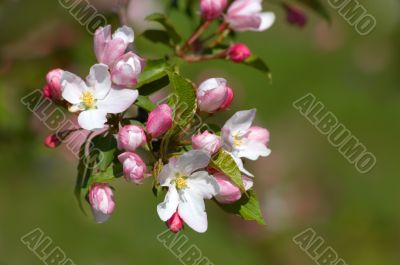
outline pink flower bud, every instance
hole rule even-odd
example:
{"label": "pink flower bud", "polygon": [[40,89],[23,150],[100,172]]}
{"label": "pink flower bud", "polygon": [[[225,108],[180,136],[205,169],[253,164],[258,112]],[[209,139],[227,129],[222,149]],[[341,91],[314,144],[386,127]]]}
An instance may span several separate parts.
{"label": "pink flower bud", "polygon": [[175,212],[172,216],[166,223],[169,229],[174,233],[176,233],[182,230],[184,225],[184,223],[182,219],[179,215],[178,212]]}
{"label": "pink flower bud", "polygon": [[222,145],[222,141],[220,137],[207,131],[202,132],[204,133],[200,133],[192,136],[192,143],[193,149],[198,149],[203,150],[211,154],[215,153],[219,150]]}
{"label": "pink flower bud", "polygon": [[129,181],[133,182],[140,185],[145,177],[145,174],[147,169],[146,165],[143,161],[137,154],[130,152],[126,152],[119,155],[118,159],[123,166],[123,170],[124,176],[127,181]]}
{"label": "pink flower bud", "polygon": [[287,19],[288,23],[293,24],[291,25],[296,25],[300,27],[304,27],[307,22],[307,17],[303,11],[293,6],[289,5],[284,5],[287,15]]}
{"label": "pink flower bud", "polygon": [[120,129],[117,136],[118,149],[121,150],[131,151],[132,152],[145,143],[146,143],[146,136],[142,127],[134,125],[126,125]]}
{"label": "pink flower bud", "polygon": [[228,98],[233,95],[229,94],[233,91],[229,91],[226,80],[222,78],[212,78],[205,81],[200,84],[197,90],[197,99],[198,105],[200,110],[205,112],[212,113],[217,111],[227,104],[225,104]]}
{"label": "pink flower bud", "polygon": [[88,196],[89,200],[96,223],[102,223],[108,220],[115,208],[115,204],[113,198],[113,192],[111,188],[110,188],[108,184],[101,183],[97,183],[92,185],[89,191],[89,195]]}
{"label": "pink flower bud", "polygon": [[201,14],[204,19],[207,20],[212,20],[217,18],[221,16],[227,5],[227,0],[201,0],[200,3]]}
{"label": "pink flower bud", "polygon": [[264,128],[256,126],[253,126],[249,128],[246,133],[245,136],[248,140],[253,140],[259,142],[260,142],[266,145],[269,143],[270,135],[268,130]]}
{"label": "pink flower bud", "polygon": [[45,139],[44,143],[47,147],[52,149],[57,147],[62,143],[61,139],[56,135],[58,134],[52,134],[48,136]]}
{"label": "pink flower bud", "polygon": [[244,61],[251,56],[251,52],[250,49],[244,44],[238,43],[230,46],[227,53],[229,59],[235,62],[239,63]]}
{"label": "pink flower bud", "polygon": [[144,67],[144,60],[132,52],[129,52],[119,58],[113,65],[111,69],[111,73],[112,81],[116,84],[122,86],[126,86],[131,87],[137,84],[137,80],[139,75],[142,71]]}
{"label": "pink flower bud", "polygon": [[227,12],[225,19],[227,23],[229,23],[230,28],[236,31],[263,31],[271,27],[275,20],[275,15],[271,12],[262,12],[262,0],[235,0],[230,6]]}
{"label": "pink flower bud", "polygon": [[42,90],[43,96],[47,98],[51,98],[51,94],[50,87],[47,85],[45,85]]}
{"label": "pink flower bud", "polygon": [[231,104],[234,98],[234,94],[233,90],[229,87],[227,87],[228,89],[227,97],[222,105],[221,104],[220,110],[224,110],[228,108]]}
{"label": "pink flower bud", "polygon": [[[237,201],[241,198],[242,195],[240,189],[232,183],[230,179],[225,175],[219,172],[214,174],[214,176],[219,186],[220,190],[220,191],[215,197],[215,198],[219,203],[224,204],[229,204],[233,203]],[[245,190],[249,190],[253,185],[253,181],[249,178],[244,176],[242,178],[245,188]]]}
{"label": "pink flower bud", "polygon": [[148,120],[146,125],[147,133],[151,135],[153,138],[157,138],[163,134],[171,128],[172,126],[173,119],[172,114],[172,109],[166,104],[161,104],[149,114]]}
{"label": "pink flower bud", "polygon": [[48,72],[48,73],[46,77],[48,89],[48,94],[50,94],[50,97],[55,100],[62,100],[61,77],[64,71],[60,69],[55,69]]}
{"label": "pink flower bud", "polygon": [[109,25],[105,27],[100,27],[95,33],[94,42],[94,46],[95,52],[98,62],[106,64],[110,66],[120,57],[124,54],[129,44],[134,41],[134,34],[133,30],[129,27],[125,26],[117,29],[114,34],[111,34],[111,26]]}

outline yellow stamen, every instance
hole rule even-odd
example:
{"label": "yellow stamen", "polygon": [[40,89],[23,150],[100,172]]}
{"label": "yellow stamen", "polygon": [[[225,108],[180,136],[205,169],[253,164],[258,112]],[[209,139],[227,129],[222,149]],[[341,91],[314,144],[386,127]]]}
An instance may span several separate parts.
{"label": "yellow stamen", "polygon": [[176,187],[178,189],[188,188],[187,187],[187,181],[185,177],[183,176],[178,176],[175,181]]}
{"label": "yellow stamen", "polygon": [[91,91],[88,91],[84,92],[81,98],[82,101],[84,105],[88,108],[93,108],[95,105],[95,100],[93,96],[93,93]]}
{"label": "yellow stamen", "polygon": [[233,145],[237,147],[239,147],[241,144],[241,140],[237,134],[233,135]]}

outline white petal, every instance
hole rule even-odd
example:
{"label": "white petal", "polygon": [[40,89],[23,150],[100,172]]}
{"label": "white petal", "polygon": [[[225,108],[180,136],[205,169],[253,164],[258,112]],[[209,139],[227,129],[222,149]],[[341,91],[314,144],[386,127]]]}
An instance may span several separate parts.
{"label": "white petal", "polygon": [[180,200],[178,208],[178,212],[180,216],[186,224],[194,230],[200,233],[204,233],[208,228],[207,215],[205,211],[205,207],[203,199],[199,195],[193,194],[184,190],[182,190],[179,195],[180,196]]}
{"label": "white petal", "polygon": [[169,186],[171,180],[175,178],[175,174],[177,173],[177,170],[175,166],[176,159],[175,158],[171,158],[168,164],[163,167],[160,173],[157,177],[158,181],[159,181],[161,186]]}
{"label": "white petal", "polygon": [[266,147],[263,143],[255,141],[247,141],[240,145],[240,146],[237,152],[237,156],[247,158],[251,160],[256,160],[261,156],[265,157],[269,155],[272,151]]}
{"label": "white petal", "polygon": [[255,176],[244,168],[243,161],[239,158],[233,155],[232,156],[232,157],[236,163],[240,171],[246,175],[252,177],[253,177]]}
{"label": "white petal", "polygon": [[87,91],[87,87],[84,81],[79,77],[72,73],[65,71],[64,71],[61,78],[62,96],[65,100],[72,104],[78,104],[81,102],[81,98],[82,94],[86,89]]}
{"label": "white petal", "polygon": [[106,97],[102,100],[98,100],[96,106],[97,104],[98,110],[99,109],[107,113],[110,113],[115,114],[120,113],[126,110],[134,103],[138,96],[138,92],[137,90],[127,89],[116,89],[112,88]]}
{"label": "white petal", "polygon": [[198,90],[204,92],[208,91],[212,89],[214,89],[220,86],[226,86],[227,84],[227,80],[223,78],[211,78],[206,80],[199,85]]}
{"label": "white petal", "polygon": [[82,128],[87,130],[100,129],[105,127],[105,124],[107,120],[106,117],[106,113],[100,110],[96,109],[92,109],[81,112],[78,117],[78,122],[81,127]]}
{"label": "white petal", "polygon": [[209,164],[210,156],[209,154],[201,150],[192,150],[179,157],[177,163],[176,161],[176,166],[179,171],[186,176],[190,176],[193,172],[199,169],[204,168]]}
{"label": "white petal", "polygon": [[161,203],[157,205],[157,212],[159,216],[162,221],[166,221],[170,219],[171,217],[176,211],[178,207],[179,201],[179,196],[175,186],[171,185],[165,197],[164,202]]}
{"label": "white petal", "polygon": [[105,98],[109,92],[111,88],[111,79],[108,66],[104,64],[96,64],[91,67],[89,76],[87,78],[88,83],[93,87],[94,94],[94,98],[100,100]]}
{"label": "white petal", "polygon": [[113,39],[117,39],[118,38],[124,40],[125,43],[132,43],[134,40],[134,33],[133,29],[127,26],[123,26],[123,27],[118,28],[113,35]]}
{"label": "white petal", "polygon": [[207,172],[203,171],[200,171],[193,174],[187,179],[189,190],[188,192],[194,193],[206,199],[211,199],[211,198],[219,193],[219,186],[214,177],[210,176]]}
{"label": "white petal", "polygon": [[222,129],[223,130],[230,131],[231,134],[249,129],[255,117],[256,113],[256,109],[250,109],[252,110],[239,111],[234,114],[225,124]]}
{"label": "white petal", "polygon": [[275,14],[272,12],[263,12],[265,13],[260,13],[259,16],[261,19],[261,23],[258,29],[259,31],[263,31],[271,27],[275,21]]}

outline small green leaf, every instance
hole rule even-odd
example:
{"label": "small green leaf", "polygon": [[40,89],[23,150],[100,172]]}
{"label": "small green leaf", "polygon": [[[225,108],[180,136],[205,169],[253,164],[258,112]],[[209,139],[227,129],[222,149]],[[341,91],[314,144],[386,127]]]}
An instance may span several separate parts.
{"label": "small green leaf", "polygon": [[136,84],[135,89],[138,89],[140,95],[147,96],[155,92],[169,84],[169,79],[166,70],[170,68],[166,63],[164,59],[157,60],[148,60],[144,69],[142,73],[140,74],[137,85]]}
{"label": "small green leaf", "polygon": [[330,22],[331,20],[330,14],[323,4],[322,4],[320,0],[297,0],[297,2],[301,3],[308,7],[321,16]]}
{"label": "small green leaf", "polygon": [[255,55],[252,55],[252,56],[245,60],[243,63],[244,64],[254,68],[266,74],[269,80],[272,80],[272,76],[269,68],[266,64],[262,59]]}
{"label": "small green leaf", "polygon": [[153,14],[146,17],[146,20],[150,21],[154,21],[160,23],[167,31],[172,39],[174,44],[179,44],[182,40],[182,38],[178,33],[175,28],[169,20],[164,14],[156,13]]}
{"label": "small green leaf", "polygon": [[117,142],[115,138],[112,134],[109,134],[105,136],[103,135],[99,135],[93,138],[92,143],[90,147],[90,154],[94,157],[96,158],[96,168],[101,171],[103,171],[107,169],[112,162],[114,160],[117,149]]}
{"label": "small green leaf", "polygon": [[174,121],[173,130],[178,131],[183,131],[192,120],[196,111],[197,107],[196,100],[196,94],[194,86],[190,81],[184,78],[177,73],[168,70],[168,74],[170,81],[172,92],[170,99],[169,97],[168,103],[174,111]]}
{"label": "small green leaf", "polygon": [[142,33],[142,36],[148,40],[155,43],[160,43],[172,48],[173,48],[173,42],[168,33],[169,32],[167,32],[163,30],[146,30],[146,31]]}
{"label": "small green leaf", "polygon": [[262,225],[265,225],[265,221],[261,211],[259,203],[255,193],[253,190],[246,191],[247,195],[243,193],[241,199],[236,202],[232,204],[222,204],[218,203],[219,206],[224,210],[230,213],[235,214],[241,217],[245,220],[253,220]]}
{"label": "small green leaf", "polygon": [[210,166],[215,169],[223,173],[231,179],[234,184],[238,187],[244,192],[245,190],[242,178],[242,175],[236,163],[230,154],[225,151],[221,149],[216,155],[214,155],[211,161]]}
{"label": "small green leaf", "polygon": [[122,176],[123,176],[123,172],[122,165],[119,163],[115,163],[117,164],[112,164],[104,171],[99,172],[91,176],[88,185],[88,187],[95,183],[109,183]]}
{"label": "small green leaf", "polygon": [[145,96],[139,95],[136,102],[134,103],[139,107],[140,107],[149,112],[150,112],[156,108],[157,106],[156,104],[152,102],[149,98]]}

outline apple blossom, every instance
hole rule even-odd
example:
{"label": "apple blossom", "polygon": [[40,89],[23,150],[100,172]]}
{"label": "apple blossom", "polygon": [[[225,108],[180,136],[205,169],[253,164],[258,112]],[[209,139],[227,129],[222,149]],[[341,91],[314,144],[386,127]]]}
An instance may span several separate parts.
{"label": "apple blossom", "polygon": [[126,125],[120,129],[117,136],[118,149],[121,150],[131,151],[132,152],[145,143],[146,143],[146,136],[142,127],[134,125]]}
{"label": "apple blossom", "polygon": [[79,77],[65,70],[61,79],[62,93],[62,97],[71,104],[68,111],[75,112],[80,112],[78,119],[78,123],[83,129],[90,130],[104,128],[105,124],[107,121],[106,117],[107,113],[115,114],[123,112],[131,106],[138,97],[138,93],[136,90],[126,89],[116,89],[112,87],[110,75],[107,65],[103,64],[97,64],[91,67],[89,76],[87,78],[87,84]]}
{"label": "apple blossom", "polygon": [[47,147],[52,149],[58,147],[62,142],[58,135],[56,134],[51,134],[46,137],[44,143]]}
{"label": "apple blossom", "polygon": [[236,31],[263,31],[271,27],[275,20],[275,15],[271,12],[262,12],[262,0],[235,0],[228,9],[227,14],[225,19],[227,23],[229,23],[230,28]]}
{"label": "apple blossom", "polygon": [[202,150],[210,154],[214,154],[215,153],[219,150],[222,145],[222,143],[221,139],[218,135],[207,132],[209,131],[205,131],[202,133],[196,134],[191,137],[193,149],[197,149]]}
{"label": "apple blossom", "polygon": [[62,99],[61,94],[62,94],[61,85],[61,77],[64,71],[60,69],[56,69],[49,71],[46,77],[47,84],[44,89],[44,94],[45,96],[55,100],[60,100]]}
{"label": "apple blossom", "polygon": [[228,108],[231,104],[234,98],[234,94],[233,90],[229,87],[227,87],[228,91],[227,92],[227,96],[225,100],[221,106],[220,105],[220,110],[224,110]]}
{"label": "apple blossom", "polygon": [[131,27],[125,26],[119,28],[111,35],[111,26],[107,25],[106,27],[101,27],[96,30],[94,40],[94,46],[95,52],[98,62],[106,64],[110,66],[119,58],[124,54],[129,44],[134,41],[134,33]]}
{"label": "apple blossom", "polygon": [[256,126],[253,126],[249,128],[247,132],[247,139],[252,140],[254,140],[262,143],[266,145],[268,145],[270,139],[270,135],[268,130],[264,128]]}
{"label": "apple blossom", "polygon": [[154,109],[154,110],[150,112],[147,122],[146,127],[148,135],[149,134],[154,138],[158,138],[171,128],[172,126],[173,119],[172,114],[172,109],[166,104],[162,104],[158,106]]}
{"label": "apple blossom", "polygon": [[168,227],[172,232],[176,233],[182,230],[184,225],[184,223],[182,219],[179,215],[178,212],[175,212],[172,216],[166,223]]}
{"label": "apple blossom", "polygon": [[146,165],[140,157],[136,153],[130,152],[124,152],[118,156],[118,159],[123,166],[123,170],[124,176],[127,181],[131,181],[137,184],[141,184],[144,178],[145,178],[145,174],[147,169]]}
{"label": "apple blossom", "polygon": [[235,44],[231,45],[227,52],[227,55],[229,59],[235,62],[237,62],[239,63],[244,61],[250,57],[251,56],[251,52],[247,45],[240,43]]}
{"label": "apple blossom", "polygon": [[113,212],[115,207],[115,203],[113,197],[113,192],[108,184],[101,183],[97,183],[92,185],[89,191],[88,197],[95,220],[98,223],[102,223],[108,220]]}
{"label": "apple blossom", "polygon": [[[215,198],[219,203],[224,204],[230,204],[235,202],[241,198],[242,194],[239,188],[234,184],[232,182],[229,177],[228,177],[222,173],[218,172],[213,174],[219,186],[220,190],[220,191],[215,197]],[[253,184],[253,180],[245,176],[242,176],[243,183],[246,191],[252,188]]]}
{"label": "apple blossom", "polygon": [[251,160],[256,160],[260,155],[265,157],[270,154],[271,150],[266,147],[265,135],[259,138],[259,131],[257,132],[250,128],[255,117],[256,112],[255,108],[250,110],[238,111],[223,125],[221,136],[223,141],[223,148],[230,153],[241,171],[247,175],[252,176],[252,174],[245,169],[241,160],[241,158],[247,158]]}
{"label": "apple blossom", "polygon": [[130,87],[136,85],[139,75],[142,71],[144,67],[144,60],[137,55],[132,52],[128,52],[116,60],[116,62],[112,65],[111,69],[111,73],[112,81],[117,85]]}
{"label": "apple blossom", "polygon": [[212,20],[217,18],[222,15],[223,12],[227,6],[227,0],[201,0],[200,3],[201,14],[204,19],[207,20]]}
{"label": "apple blossom", "polygon": [[206,80],[200,84],[197,90],[197,99],[198,105],[200,110],[205,112],[212,113],[222,109],[222,107],[226,107],[230,105],[231,99],[233,94],[232,91],[228,88],[226,79],[221,78],[211,78]]}
{"label": "apple blossom", "polygon": [[200,233],[206,232],[208,225],[205,209],[204,199],[210,199],[214,196],[219,193],[219,187],[215,179],[202,169],[208,166],[210,155],[200,150],[192,150],[179,157],[170,159],[169,163],[165,165],[160,173],[157,177],[161,186],[169,188],[163,203],[162,201],[157,207],[157,212],[162,221],[167,221],[177,212],[186,224],[194,230]]}

